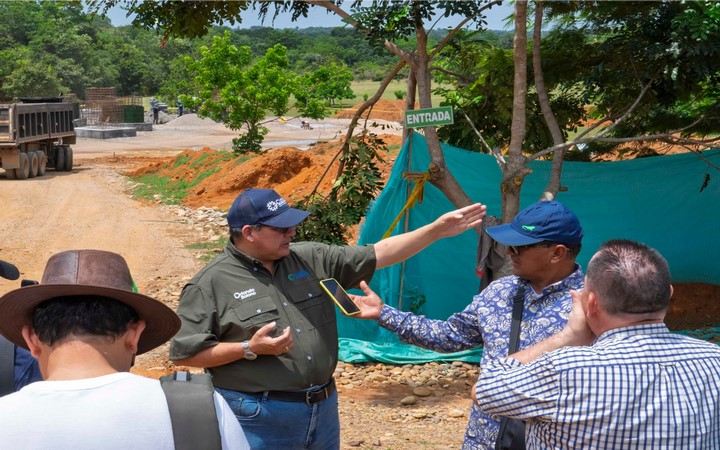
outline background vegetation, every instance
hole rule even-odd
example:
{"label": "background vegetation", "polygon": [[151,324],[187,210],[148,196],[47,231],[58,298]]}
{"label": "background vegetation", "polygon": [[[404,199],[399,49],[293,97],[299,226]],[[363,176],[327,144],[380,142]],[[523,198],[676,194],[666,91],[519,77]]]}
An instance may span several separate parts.
{"label": "background vegetation", "polygon": [[[237,47],[248,46],[253,59],[259,59],[273,46],[280,44],[287,49],[288,70],[299,75],[308,75],[323,67],[334,65],[349,68],[355,81],[374,82],[370,85],[364,82],[355,94],[360,99],[375,92],[377,84],[396,64],[394,55],[372,49],[362,35],[349,28],[276,29],[265,27],[242,29],[214,26],[206,35],[196,38],[171,38],[166,41],[154,30],[139,29],[129,25],[115,28],[107,18],[86,13],[80,5],[70,2],[54,2],[14,1],[0,3],[0,100],[73,93],[83,100],[86,87],[116,87],[119,96],[155,96],[173,106],[178,95],[192,92],[193,77],[184,61],[185,57],[199,60],[201,46],[211,47],[214,38],[229,32],[229,43]],[[488,31],[482,35],[490,42],[508,48],[512,45],[512,33]],[[433,40],[441,39],[445,32],[438,31],[431,34]],[[404,45],[411,49],[414,43],[408,40]],[[402,71],[397,78],[404,79],[408,74]],[[393,90],[388,92],[387,98],[394,98]]]}

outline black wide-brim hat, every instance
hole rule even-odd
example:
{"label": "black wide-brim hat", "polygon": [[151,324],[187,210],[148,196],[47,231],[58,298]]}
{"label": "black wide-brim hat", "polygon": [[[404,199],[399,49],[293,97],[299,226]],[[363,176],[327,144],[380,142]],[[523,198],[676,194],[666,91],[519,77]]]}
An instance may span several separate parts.
{"label": "black wide-brim hat", "polygon": [[92,295],[107,297],[127,305],[136,311],[138,317],[147,323],[139,339],[137,354],[145,353],[165,343],[176,334],[180,327],[180,320],[174,311],[159,301],[133,291],[134,285],[127,263],[121,255],[107,251],[95,250],[70,250],[53,255],[48,261],[40,284],[22,287],[9,292],[0,298],[0,333],[14,344],[27,349],[27,345],[22,335],[23,326],[32,324],[32,313],[38,305],[47,300],[59,297]]}

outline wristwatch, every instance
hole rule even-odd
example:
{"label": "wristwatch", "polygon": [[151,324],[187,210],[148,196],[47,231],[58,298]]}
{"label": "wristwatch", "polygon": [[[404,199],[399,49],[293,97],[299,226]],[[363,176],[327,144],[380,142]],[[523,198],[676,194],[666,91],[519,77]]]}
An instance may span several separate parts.
{"label": "wristwatch", "polygon": [[247,340],[242,343],[242,347],[244,352],[244,359],[250,360],[254,360],[257,358],[257,354],[256,354],[250,350],[249,345],[249,340],[248,342]]}

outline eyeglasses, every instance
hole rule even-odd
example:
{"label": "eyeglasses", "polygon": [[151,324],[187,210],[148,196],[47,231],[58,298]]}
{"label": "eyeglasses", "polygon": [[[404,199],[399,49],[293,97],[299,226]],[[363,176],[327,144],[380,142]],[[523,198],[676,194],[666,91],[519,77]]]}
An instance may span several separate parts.
{"label": "eyeglasses", "polygon": [[539,247],[548,248],[553,246],[557,244],[555,244],[550,242],[540,242],[538,243],[521,246],[507,246],[513,254],[518,255],[520,254],[522,250],[528,249],[530,248]]}
{"label": "eyeglasses", "polygon": [[262,227],[266,227],[271,229],[279,233],[284,235],[288,233],[291,230],[293,230],[297,227],[277,227],[266,225],[260,224],[256,224],[252,226],[259,231]]}

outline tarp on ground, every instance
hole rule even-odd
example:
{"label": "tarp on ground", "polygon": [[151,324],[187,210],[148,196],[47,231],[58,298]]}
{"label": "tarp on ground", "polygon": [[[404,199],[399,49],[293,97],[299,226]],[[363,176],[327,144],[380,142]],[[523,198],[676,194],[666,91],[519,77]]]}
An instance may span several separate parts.
{"label": "tarp on ground", "polygon": [[[674,282],[702,282],[720,284],[720,265],[716,262],[720,251],[720,238],[715,234],[720,223],[720,175],[707,164],[720,165],[720,149],[712,149],[701,154],[681,154],[612,162],[564,162],[561,184],[569,189],[556,197],[578,215],[586,234],[578,261],[584,267],[602,242],[609,239],[622,238],[640,241],[659,250],[669,262]],[[429,318],[443,320],[467,306],[478,291],[480,281],[475,273],[477,242],[476,233],[469,231],[458,236],[436,242],[405,263],[377,271],[370,285],[389,305],[397,307],[402,294],[402,309],[407,310],[425,299],[420,311]],[[392,363],[411,363],[444,360],[479,361],[481,349],[452,354],[439,354],[401,343],[395,335],[379,327],[375,322],[338,316],[342,359],[347,362],[378,361]],[[426,171],[430,161],[424,136],[415,133],[400,151],[386,186],[369,211],[361,231],[360,244],[378,242],[405,203],[413,184],[402,178],[402,171]],[[493,157],[443,144],[447,166],[473,201],[487,204],[489,215],[500,216],[500,171]],[[423,203],[411,208],[408,217],[408,230],[417,229],[455,208],[438,189],[426,183]],[[529,166],[533,172],[526,177],[522,190],[521,209],[538,200],[549,178],[551,161],[534,161]],[[402,233],[405,223],[401,219],[393,234]],[[708,174],[710,179],[701,191]]]}

